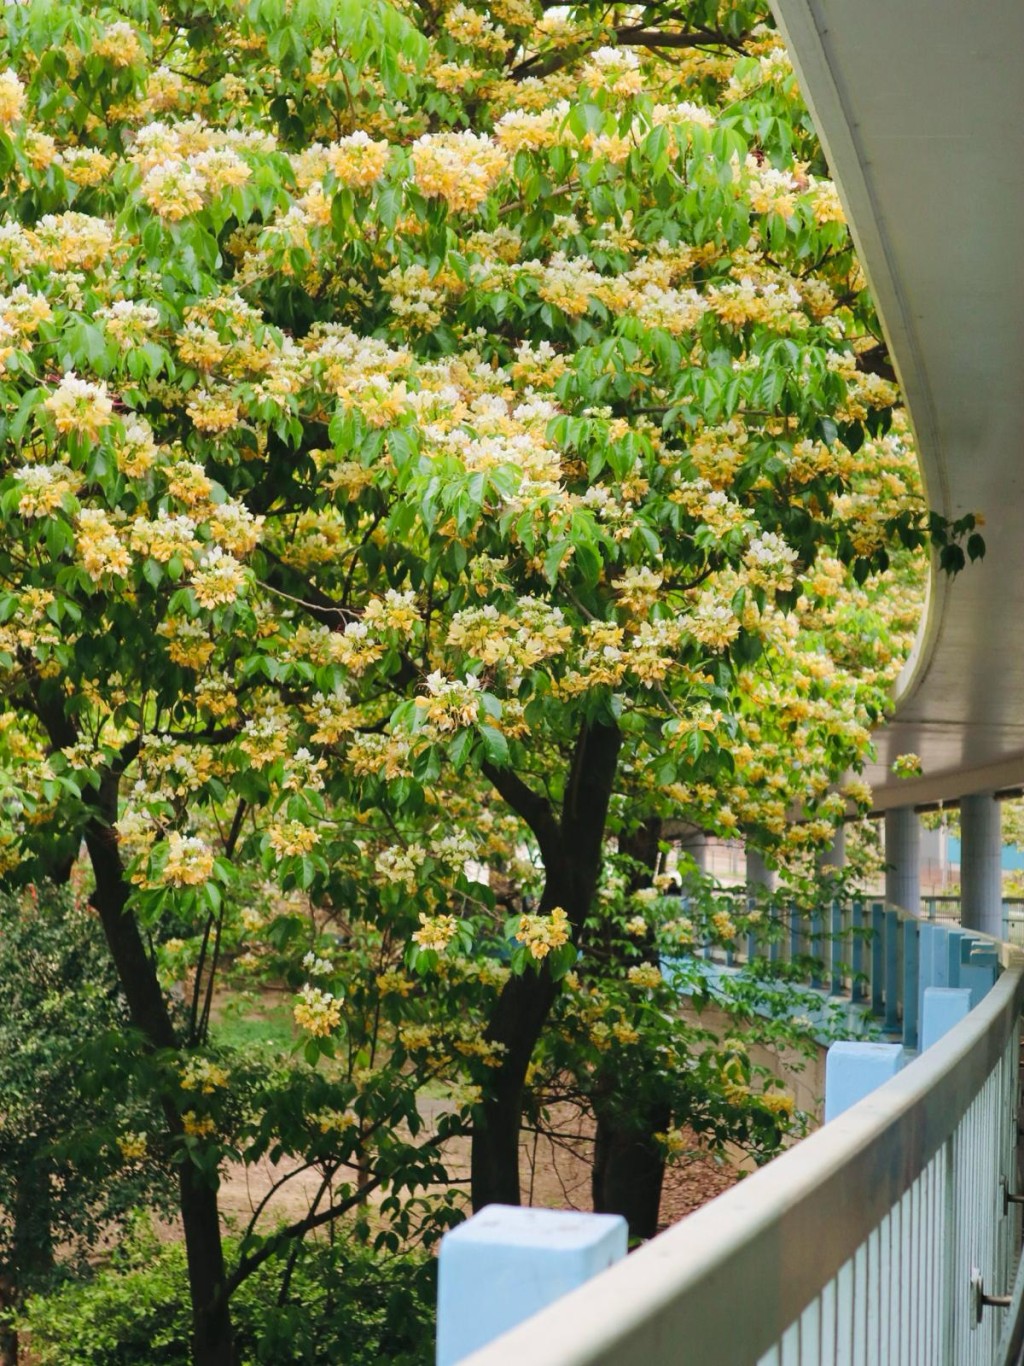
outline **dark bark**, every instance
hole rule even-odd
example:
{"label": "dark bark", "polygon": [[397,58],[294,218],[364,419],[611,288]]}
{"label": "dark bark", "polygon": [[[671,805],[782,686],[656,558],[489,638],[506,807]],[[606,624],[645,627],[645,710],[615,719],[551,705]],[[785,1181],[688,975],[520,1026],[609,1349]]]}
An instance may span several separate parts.
{"label": "dark bark", "polygon": [[[118,849],[114,825],[117,807],[117,777],[111,774],[101,786],[98,811],[86,827],[85,838],[96,882],[93,898],[133,1022],[154,1049],[174,1049],[179,1042],[154,966],[143,942],[135,916],[126,908],[130,890]],[[186,1159],[179,1167],[179,1197],[186,1252],[193,1325],[192,1349],[195,1366],[234,1366],[235,1359],[216,1190],[205,1175]],[[181,1118],[169,1100],[162,1107],[171,1134],[181,1134]]]}
{"label": "dark bark", "polygon": [[593,1208],[596,1212],[621,1214],[627,1221],[631,1238],[649,1239],[657,1232],[665,1165],[661,1149],[652,1139],[653,1132],[665,1132],[671,1122],[671,1112],[666,1105],[646,1107],[633,1117],[636,1122],[631,1124],[628,1118],[611,1110],[599,1112],[592,1175]]}
{"label": "dark bark", "polygon": [[[631,1070],[629,1074],[607,1071],[599,1080],[594,1106],[597,1122],[592,1180],[593,1205],[596,1212],[621,1214],[627,1220],[631,1238],[647,1239],[656,1235],[665,1166],[663,1151],[652,1135],[668,1129],[672,1117],[668,1104],[652,1094],[644,1078]],[[620,837],[619,848],[640,865],[630,882],[633,890],[650,885],[658,865],[661,821],[650,819],[629,835]],[[653,938],[632,954],[634,961],[658,961]],[[633,1065],[644,1066],[642,1053]]]}
{"label": "dark bark", "polygon": [[184,1160],[179,1168],[179,1196],[185,1242],[192,1315],[192,1350],[193,1366],[233,1366],[237,1359],[232,1332],[216,1190],[193,1164]]}
{"label": "dark bark", "polygon": [[[621,736],[616,726],[584,723],[577,738],[560,818],[556,817],[549,804],[509,770],[485,770],[499,792],[529,825],[540,845],[546,876],[539,912],[544,915],[559,905],[565,910],[577,940],[598,883],[608,806],[614,782]],[[503,1048],[501,1062],[494,1070],[480,1120],[474,1127],[471,1162],[471,1191],[474,1210],[491,1203],[520,1204],[519,1137],[526,1072],[559,989],[545,968],[510,978],[501,991],[486,1031],[487,1039]]]}
{"label": "dark bark", "polygon": [[525,1077],[532,1054],[557,994],[557,985],[546,971],[510,978],[501,992],[487,1031],[488,1039],[506,1049],[484,1103],[482,1119],[474,1127],[471,1151],[471,1188],[474,1211],[493,1203],[517,1205],[521,1202],[518,1151]]}
{"label": "dark bark", "polygon": [[[133,1022],[153,1049],[175,1049],[179,1044],[155,968],[142,938],[136,918],[127,907],[130,889],[118,848],[115,828],[119,774],[111,771],[101,784],[95,813],[85,829],[85,840],[96,882],[93,899]],[[192,1346],[194,1366],[235,1366],[236,1356],[233,1341],[216,1188],[188,1159],[179,1166],[179,1200],[185,1242],[193,1327]],[[163,1105],[165,1121],[172,1135],[181,1135],[181,1118],[169,1098]]]}

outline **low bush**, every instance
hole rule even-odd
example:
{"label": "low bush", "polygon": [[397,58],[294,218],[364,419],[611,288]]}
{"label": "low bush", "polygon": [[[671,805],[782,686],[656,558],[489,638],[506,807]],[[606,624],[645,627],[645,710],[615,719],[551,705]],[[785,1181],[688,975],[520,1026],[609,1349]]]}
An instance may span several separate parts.
{"label": "low bush", "polygon": [[[417,1253],[383,1254],[349,1241],[308,1242],[299,1249],[283,1305],[278,1303],[284,1267],[283,1260],[267,1263],[244,1283],[231,1301],[242,1366],[416,1366],[433,1362],[435,1265],[432,1259]],[[189,1366],[189,1306],[184,1247],[179,1243],[159,1244],[148,1228],[142,1228],[128,1242],[111,1264],[88,1280],[69,1283],[50,1294],[33,1297],[27,1303],[20,1327],[28,1335],[34,1362],[46,1366]],[[229,1258],[234,1250],[229,1239],[226,1248]]]}

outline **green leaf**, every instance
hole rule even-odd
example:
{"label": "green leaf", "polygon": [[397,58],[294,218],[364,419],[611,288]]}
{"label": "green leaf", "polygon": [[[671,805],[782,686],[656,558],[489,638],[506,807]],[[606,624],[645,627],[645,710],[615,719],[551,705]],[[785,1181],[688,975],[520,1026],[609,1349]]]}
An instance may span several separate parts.
{"label": "green leaf", "polygon": [[489,725],[480,725],[479,732],[487,761],[497,767],[502,768],[508,766],[509,756],[509,749],[507,739],[502,732]]}

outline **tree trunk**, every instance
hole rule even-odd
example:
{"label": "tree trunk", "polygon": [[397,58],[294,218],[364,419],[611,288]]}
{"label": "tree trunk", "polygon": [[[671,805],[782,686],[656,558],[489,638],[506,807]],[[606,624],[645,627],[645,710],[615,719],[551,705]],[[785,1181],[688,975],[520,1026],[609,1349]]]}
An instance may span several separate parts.
{"label": "tree trunk", "polygon": [[544,968],[539,974],[529,971],[523,976],[510,978],[502,990],[487,1032],[488,1040],[505,1046],[506,1051],[482,1106],[482,1118],[474,1127],[471,1152],[471,1190],[474,1211],[493,1203],[516,1205],[520,1204],[519,1138],[525,1077],[535,1047],[557,994],[557,985]]}
{"label": "tree trunk", "polygon": [[[139,1030],[153,1050],[177,1050],[179,1043],[154,964],[143,941],[135,915],[127,908],[131,889],[118,848],[117,831],[120,775],[133,756],[131,745],[102,776],[92,815],[83,834],[96,882],[91,904],[97,911],[134,1027]],[[193,1366],[236,1366],[215,1183],[185,1159],[179,1169],[179,1196],[188,1267],[193,1326]],[[48,695],[36,679],[35,696],[37,711],[53,745],[59,749],[77,742],[76,728],[65,712],[62,696],[52,691]],[[162,1106],[169,1133],[176,1137],[182,1134],[182,1121],[175,1104],[167,1097]]]}
{"label": "tree trunk", "polygon": [[234,1366],[236,1355],[230,1318],[217,1198],[217,1194],[204,1175],[191,1162],[183,1161],[179,1171],[179,1196],[185,1239],[189,1286],[192,1311],[192,1366]]}
{"label": "tree trunk", "polygon": [[[557,906],[565,910],[577,942],[595,893],[599,877],[607,812],[615,777],[621,734],[613,724],[582,723],[574,749],[560,820],[556,820],[549,804],[508,771],[484,768],[499,792],[530,826],[538,840],[547,878],[538,913],[547,914]],[[471,1194],[474,1211],[490,1203],[520,1204],[519,1145],[523,1093],[527,1069],[559,989],[545,966],[509,979],[503,987],[486,1030],[486,1038],[504,1049],[500,1065],[494,1071],[478,1123],[474,1126],[471,1154]]]}
{"label": "tree trunk", "polygon": [[667,1130],[671,1117],[668,1107],[662,1106],[634,1116],[632,1125],[625,1121],[620,1114],[599,1109],[592,1176],[593,1207],[596,1213],[618,1213],[628,1221],[630,1238],[649,1239],[657,1233],[665,1164],[661,1148],[652,1138],[653,1133]]}
{"label": "tree trunk", "polygon": [[[178,1041],[152,961],[144,945],[135,916],[126,908],[129,892],[113,829],[116,800],[116,782],[113,797],[101,788],[101,800],[109,809],[109,824],[95,818],[86,829],[86,842],[97,883],[93,900],[134,1022],[154,1049],[176,1049]],[[235,1366],[236,1355],[233,1343],[216,1187],[186,1158],[179,1167],[179,1202],[185,1239],[192,1313],[194,1366]],[[162,1106],[169,1131],[176,1135],[181,1134],[181,1117],[169,1100]]]}
{"label": "tree trunk", "polygon": [[[672,1113],[665,1103],[643,1099],[646,1091],[642,1077],[617,1071],[604,1074],[594,1104],[597,1122],[592,1180],[593,1207],[596,1212],[620,1214],[627,1219],[631,1239],[649,1239],[656,1234],[665,1166],[664,1153],[652,1135],[668,1130]],[[651,818],[628,836],[620,836],[619,849],[642,865],[630,880],[630,891],[650,886],[658,865],[661,821]],[[629,955],[629,961],[657,962],[658,956],[652,936]],[[633,1064],[644,1066],[642,1053]],[[622,962],[623,972],[630,962]]]}

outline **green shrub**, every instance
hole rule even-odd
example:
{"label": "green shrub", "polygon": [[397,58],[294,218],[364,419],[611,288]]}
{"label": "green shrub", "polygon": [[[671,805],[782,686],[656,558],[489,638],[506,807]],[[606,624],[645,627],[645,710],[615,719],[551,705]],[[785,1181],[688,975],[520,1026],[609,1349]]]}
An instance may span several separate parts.
{"label": "green shrub", "polygon": [[[231,1301],[242,1366],[428,1366],[433,1360],[435,1263],[421,1253],[382,1254],[350,1241],[308,1242],[299,1249],[284,1305],[277,1304],[285,1260],[270,1261],[245,1282]],[[29,1299],[20,1327],[29,1335],[32,1354],[41,1366],[188,1366],[189,1306],[184,1248],[180,1243],[161,1244],[144,1228],[110,1266],[98,1271],[90,1280],[70,1283],[50,1294]],[[229,1240],[225,1248],[230,1258],[235,1250]]]}

